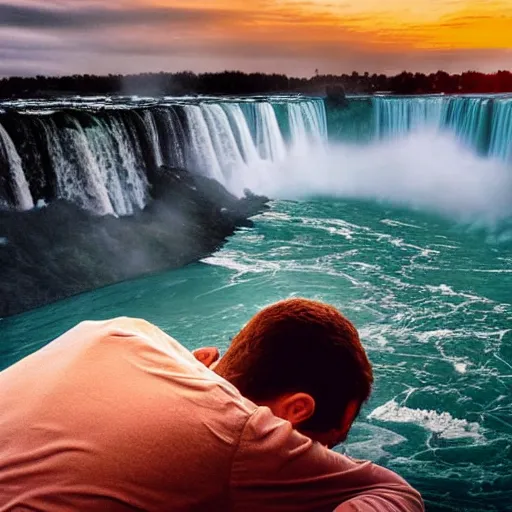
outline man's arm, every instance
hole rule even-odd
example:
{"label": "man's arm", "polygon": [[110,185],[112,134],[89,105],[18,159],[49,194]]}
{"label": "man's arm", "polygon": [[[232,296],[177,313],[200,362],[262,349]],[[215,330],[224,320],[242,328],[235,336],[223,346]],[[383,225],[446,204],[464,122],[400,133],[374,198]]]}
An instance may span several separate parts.
{"label": "man's arm", "polygon": [[260,408],[253,413],[244,428],[233,463],[231,479],[231,495],[234,511],[281,512],[285,511],[330,512],[420,512],[425,510],[420,495],[395,473],[369,462],[355,461],[348,457],[333,452],[296,432],[289,423],[278,419],[266,408]]}

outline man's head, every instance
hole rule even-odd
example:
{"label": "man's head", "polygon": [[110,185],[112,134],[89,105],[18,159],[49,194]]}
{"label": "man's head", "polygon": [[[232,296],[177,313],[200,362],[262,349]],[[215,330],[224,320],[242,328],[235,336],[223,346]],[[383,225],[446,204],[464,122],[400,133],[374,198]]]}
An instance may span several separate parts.
{"label": "man's head", "polygon": [[265,405],[271,408],[275,415],[288,420],[300,431],[312,438],[330,446],[337,444],[345,438],[361,406],[369,397],[373,380],[372,369],[354,326],[332,306],[305,299],[292,299],[277,303],[264,309],[252,318],[232,342],[226,353],[218,362],[215,371],[238,388],[242,395],[259,405]]}

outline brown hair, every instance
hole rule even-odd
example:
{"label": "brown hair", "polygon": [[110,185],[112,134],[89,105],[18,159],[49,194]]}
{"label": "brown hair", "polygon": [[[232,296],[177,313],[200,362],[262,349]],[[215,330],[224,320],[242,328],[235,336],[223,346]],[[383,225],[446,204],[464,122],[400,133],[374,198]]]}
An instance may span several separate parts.
{"label": "brown hair", "polygon": [[215,371],[236,386],[244,396],[256,403],[274,399],[286,393],[301,392],[310,394],[315,400],[316,406],[314,415],[301,428],[319,432],[339,427],[348,403],[355,400],[361,405],[369,398],[373,381],[372,370],[356,329],[351,322],[332,306],[307,299],[290,299],[272,305],[257,313],[233,340],[231,345],[216,367]]}

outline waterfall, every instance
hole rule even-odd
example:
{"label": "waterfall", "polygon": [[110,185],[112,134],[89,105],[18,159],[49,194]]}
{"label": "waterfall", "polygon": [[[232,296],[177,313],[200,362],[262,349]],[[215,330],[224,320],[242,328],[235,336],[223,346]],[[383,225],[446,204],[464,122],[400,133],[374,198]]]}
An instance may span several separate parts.
{"label": "waterfall", "polygon": [[187,146],[188,164],[191,168],[217,180],[231,188],[233,192],[240,193],[244,186],[264,181],[270,170],[269,165],[276,165],[285,160],[289,152],[296,152],[298,148],[305,151],[314,144],[325,143],[327,136],[327,128],[325,108],[322,100],[295,101],[286,107],[291,128],[289,145],[285,142],[284,129],[279,120],[275,110],[282,107],[269,101],[225,102],[219,103],[211,101],[184,106],[188,126],[189,138]]}
{"label": "waterfall", "polygon": [[8,168],[7,170],[10,175],[12,186],[12,192],[15,197],[16,207],[22,210],[31,209],[34,205],[30,190],[22,166],[21,159],[9,135],[0,123],[0,164],[3,159]]}
{"label": "waterfall", "polygon": [[223,103],[222,106],[226,112],[236,139],[238,142],[240,150],[246,164],[251,165],[255,165],[260,159],[253,137],[250,130],[248,122],[240,105],[233,103]]}
{"label": "waterfall", "polygon": [[[22,114],[13,113],[11,128],[18,134],[14,143],[5,128],[2,132],[4,151],[9,154],[8,169],[2,172],[10,176],[9,181],[16,183],[17,199],[13,200],[10,188],[0,192],[10,206],[15,202],[29,209],[33,204],[28,186],[37,193],[33,200],[51,201],[59,197],[100,214],[129,215],[145,207],[152,192],[150,185],[157,169],[162,165],[184,167],[214,179],[225,185],[235,194],[242,194],[245,187],[255,187],[269,179],[289,154],[303,151],[326,140],[327,130],[325,108],[322,99],[280,99],[275,102],[259,98],[243,100],[189,100],[172,102],[168,99],[145,106],[139,103],[114,106],[110,104],[79,107],[77,103],[51,102],[46,110],[43,102],[35,107],[28,103]],[[23,157],[31,171],[33,185],[23,172]],[[37,146],[23,143],[24,139],[37,140]]]}
{"label": "waterfall", "polygon": [[256,142],[261,158],[275,162],[279,162],[285,159],[286,155],[286,148],[283,136],[278,123],[275,112],[271,104],[266,102],[260,102],[256,104]]}
{"label": "waterfall", "polygon": [[242,172],[245,164],[226,114],[220,105],[216,104],[204,104],[200,107],[209,130],[215,153],[217,156],[222,170],[224,182],[228,182],[235,172]]}
{"label": "waterfall", "polygon": [[310,145],[322,145],[326,140],[327,136],[325,107],[323,102],[312,101],[289,102],[288,107],[291,140],[293,144],[294,152],[307,152]]}
{"label": "waterfall", "polygon": [[310,135],[306,127],[306,121],[303,115],[303,111],[300,104],[296,103],[288,105],[290,124],[290,131],[291,137],[294,141],[295,150],[300,150],[300,148],[306,148],[310,139]]}
{"label": "waterfall", "polygon": [[56,176],[58,196],[76,203],[83,208],[91,210],[101,215],[114,214],[114,209],[109,197],[107,185],[106,169],[100,167],[89,145],[84,131],[76,119],[70,115],[65,114],[66,126],[59,128],[52,118],[46,124],[46,133],[48,140],[48,145]]}
{"label": "waterfall", "polygon": [[238,104],[242,112],[253,140],[256,141],[257,137],[257,116],[256,101],[248,101],[246,102],[242,102]]}
{"label": "waterfall", "polygon": [[441,120],[443,105],[443,99],[435,97],[419,98],[385,98],[377,97],[373,99],[375,114],[375,126],[376,136],[380,138],[388,136],[395,137],[402,136],[410,131],[428,128],[438,128],[441,124]]}
{"label": "waterfall", "polygon": [[180,119],[172,105],[165,108],[159,108],[155,110],[153,115],[158,135],[158,139],[161,149],[161,155],[163,164],[182,168],[186,166],[185,149],[185,145],[186,135]]}
{"label": "waterfall", "polygon": [[160,138],[157,127],[153,110],[145,110],[143,113],[143,119],[150,138],[151,139],[156,161],[157,166],[161,166],[164,162],[161,147]]}
{"label": "waterfall", "polygon": [[220,164],[217,157],[207,123],[204,117],[201,107],[196,105],[185,106],[185,111],[190,133],[190,142],[188,146],[188,152],[189,156],[188,160],[189,166],[193,169],[198,171],[217,180],[221,183],[225,183]]}
{"label": "waterfall", "polygon": [[92,118],[91,126],[86,128],[87,139],[91,149],[92,154],[96,161],[97,168],[102,169],[105,177],[105,183],[108,195],[114,211],[120,215],[127,215],[133,211],[130,203],[124,193],[124,188],[121,181],[118,170],[118,159],[115,145],[110,128],[104,120],[100,118]]}
{"label": "waterfall", "polygon": [[136,133],[132,133],[130,138],[129,128],[134,129],[129,125],[127,127],[123,120],[116,117],[109,117],[111,133],[115,141],[120,157],[121,164],[118,168],[119,177],[122,183],[125,195],[127,197],[132,211],[134,207],[141,209],[145,206],[147,191],[147,180],[142,165],[142,152],[138,145]]}
{"label": "waterfall", "polygon": [[487,152],[489,143],[489,122],[491,114],[490,109],[492,103],[491,99],[473,98],[450,98],[444,103],[443,121],[443,125],[455,133],[459,140],[469,146],[471,146],[485,154]]}
{"label": "waterfall", "polygon": [[[452,133],[460,142],[486,157],[512,163],[512,96],[474,96],[380,97],[348,100],[348,106],[334,110],[318,98],[290,97],[230,99],[201,98],[153,100],[146,105],[140,102],[119,105],[108,102],[84,106],[72,101],[26,103],[0,112],[0,200],[11,208],[28,209],[41,200],[47,202],[62,198],[100,214],[129,215],[146,206],[153,192],[152,182],[160,165],[183,167],[217,180],[238,195],[245,189],[267,190],[266,184],[274,182],[288,163],[325,150],[328,134],[337,133],[354,143],[362,133],[366,141],[405,137],[409,132],[425,130]],[[346,137],[352,131],[356,136]]]}
{"label": "waterfall", "polygon": [[512,161],[512,97],[493,97],[485,96],[479,97],[455,96],[453,97],[413,97],[409,98],[393,97],[374,97],[373,103],[375,126],[375,134],[376,138],[391,137],[402,137],[413,130],[428,129],[453,133],[461,143],[473,149],[483,156],[491,156],[506,161]]}
{"label": "waterfall", "polygon": [[105,119],[89,114],[84,125],[74,115],[65,113],[59,121],[59,126],[54,118],[45,119],[44,126],[49,152],[56,178],[57,188],[57,196],[76,203],[85,209],[89,209],[101,215],[108,214],[126,215],[145,206],[147,193],[147,181],[141,165],[141,151],[135,147],[124,121],[113,113]]}
{"label": "waterfall", "polygon": [[322,143],[327,141],[328,134],[327,131],[327,120],[325,104],[323,101],[315,100],[309,100],[301,103],[305,107],[307,121],[310,125],[315,140]]}
{"label": "waterfall", "polygon": [[504,161],[512,163],[512,98],[495,102],[495,107],[492,128],[492,133],[490,143],[489,154]]}

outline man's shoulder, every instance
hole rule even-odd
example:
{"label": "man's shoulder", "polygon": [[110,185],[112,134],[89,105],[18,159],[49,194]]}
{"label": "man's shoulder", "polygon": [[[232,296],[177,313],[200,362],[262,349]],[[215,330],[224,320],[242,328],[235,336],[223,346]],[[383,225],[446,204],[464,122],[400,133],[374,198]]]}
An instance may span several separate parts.
{"label": "man's shoulder", "polygon": [[187,349],[157,326],[143,319],[124,316],[103,320],[90,320],[82,321],[59,337],[48,346],[49,351],[54,346],[65,346],[69,348],[78,345],[84,348],[110,342],[115,343],[117,351],[128,350],[136,346],[146,346],[155,350],[171,352],[178,352],[192,362],[193,357]]}
{"label": "man's shoulder", "polygon": [[103,320],[88,320],[82,321],[65,333],[64,336],[70,333],[79,333],[100,336],[117,335],[121,336],[140,335],[149,335],[157,333],[166,335],[162,330],[155,325],[143,319],[134,317],[122,316],[112,318]]}
{"label": "man's shoulder", "polygon": [[368,461],[360,461],[332,451],[294,430],[290,423],[275,417],[268,408],[262,407],[255,410],[245,425],[235,454],[231,479],[231,487],[238,510],[250,511],[259,510],[267,503],[272,503],[272,507],[264,509],[279,512],[286,510],[306,511],[317,510],[333,510],[341,504],[345,504],[338,512],[353,510],[377,510],[399,512],[421,512],[423,508],[420,495],[395,473]]}
{"label": "man's shoulder", "polygon": [[[241,396],[239,392],[233,385],[198,361],[190,350],[154,324],[140,318],[122,317],[101,321],[87,321],[78,325],[77,330],[87,333],[91,342],[102,347],[101,352],[109,352],[116,358],[120,357],[122,353],[130,353],[130,357],[133,362],[139,361],[150,373],[155,372],[169,381],[189,381],[194,383],[194,389],[203,391],[204,400],[211,400],[213,395],[217,399],[223,398],[224,402],[235,402],[239,404],[243,404],[241,408],[246,412],[248,418],[256,406]],[[68,335],[73,332],[69,330]]]}

